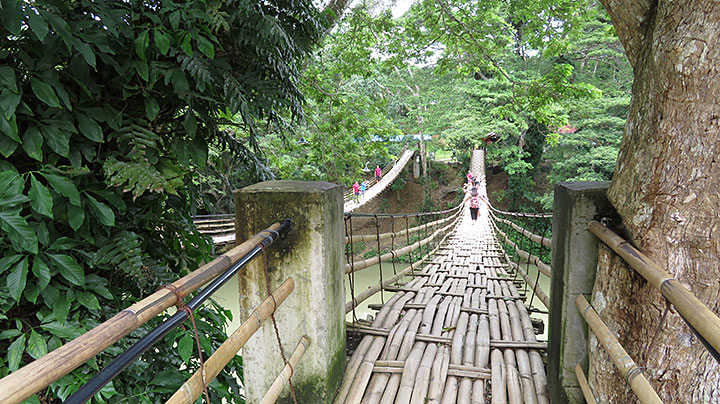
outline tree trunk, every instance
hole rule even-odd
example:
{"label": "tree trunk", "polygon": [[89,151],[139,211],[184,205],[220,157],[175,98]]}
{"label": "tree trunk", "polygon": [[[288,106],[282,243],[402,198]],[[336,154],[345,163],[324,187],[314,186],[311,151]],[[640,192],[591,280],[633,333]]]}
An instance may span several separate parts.
{"label": "tree trunk", "polygon": [[[609,197],[622,219],[626,236],[639,248],[683,283],[714,312],[720,312],[720,122],[720,2],[703,0],[663,1],[639,0],[601,0],[609,12],[634,70],[633,98]],[[720,403],[720,367],[681,318],[656,290],[607,249],[601,249],[592,304],[638,365],[645,368],[644,373],[665,403]],[[599,402],[632,403],[637,400],[595,339],[591,337],[590,380]]]}

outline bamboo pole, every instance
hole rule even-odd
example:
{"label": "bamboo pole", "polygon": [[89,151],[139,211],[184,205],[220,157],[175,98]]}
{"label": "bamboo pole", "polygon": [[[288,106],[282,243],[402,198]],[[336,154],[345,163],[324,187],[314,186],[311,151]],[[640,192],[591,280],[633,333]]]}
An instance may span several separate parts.
{"label": "bamboo pole", "polygon": [[533,279],[518,265],[510,261],[509,263],[513,269],[517,270],[525,281],[535,293],[539,300],[544,304],[546,308],[550,307],[549,297],[547,295]]}
{"label": "bamboo pole", "polygon": [[575,373],[585,400],[587,404],[598,404],[594,396],[586,378],[583,370],[579,363],[575,366]]}
{"label": "bamboo pole", "polygon": [[491,391],[492,395],[491,404],[507,404],[507,396],[505,383],[506,377],[505,363],[502,354],[497,348],[491,351],[491,370],[492,374],[491,385]]}
{"label": "bamboo pole", "polygon": [[[249,318],[204,362],[204,382],[207,386],[216,378],[219,373],[260,327],[261,323],[268,318],[284,301],[294,288],[294,282],[292,278],[288,278],[267,298],[251,313]],[[203,376],[199,370],[188,380],[169,398],[166,404],[191,404],[203,393]]]}
{"label": "bamboo pole", "polygon": [[[168,288],[163,288],[118,313],[108,320],[82,335],[23,367],[0,380],[0,402],[7,404],[18,404],[79,366],[149,320],[176,303],[177,299],[174,293]],[[183,298],[218,276],[251,251],[268,236],[259,233],[271,231],[277,232],[282,224],[276,223],[196,270],[169,285],[177,291],[179,296]]]}
{"label": "bamboo pole", "polygon": [[386,261],[393,258],[393,255],[400,256],[416,250],[421,247],[426,245],[436,238],[440,234],[449,229],[457,223],[457,220],[449,225],[435,231],[431,235],[424,239],[416,242],[397,250],[381,255],[376,256],[368,259],[345,265],[345,274],[355,271],[358,271],[366,268],[372,265],[376,264],[382,260]]}
{"label": "bamboo pole", "polygon": [[506,234],[495,225],[495,230],[504,237],[506,243],[513,247],[516,253],[520,258],[526,262],[529,262],[537,267],[540,272],[547,276],[552,277],[552,268],[548,265],[541,261],[540,258],[525,251],[520,249],[517,244],[510,240]]}
{"label": "bamboo pole", "polygon": [[510,225],[514,229],[527,238],[533,242],[541,245],[548,248],[552,248],[552,238],[547,238],[533,233],[509,220],[505,219],[499,218],[493,214],[492,217],[496,220],[502,223]]}
{"label": "bamboo pole", "polygon": [[310,345],[310,340],[307,336],[303,336],[298,344],[298,345],[281,372],[272,384],[259,404],[273,404],[277,400],[281,393],[284,386],[292,376],[293,372],[293,369],[296,369],[300,359],[303,355],[306,349]]}
{"label": "bamboo pole", "polygon": [[401,230],[393,233],[393,232],[380,233],[378,238],[378,234],[353,235],[351,239],[348,235],[345,238],[345,243],[354,242],[352,243],[363,241],[377,241],[378,239],[381,241],[397,237],[405,237],[406,234],[413,234],[430,226],[440,225],[449,221],[455,216],[451,214],[451,216],[428,223],[413,227],[407,230]]}
{"label": "bamboo pole", "polygon": [[588,303],[584,296],[581,294],[576,297],[576,305],[600,343],[603,346],[617,368],[635,393],[641,403],[644,404],[648,403],[659,404],[662,402],[636,364],[620,344],[612,333],[602,321],[595,311]]}
{"label": "bamboo pole", "polygon": [[720,353],[720,318],[712,311],[681,283],[660,267],[648,257],[612,231],[596,221],[591,221],[588,226],[589,230],[610,247],[653,286],[660,291],[665,298],[672,303],[681,315],[716,351]]}

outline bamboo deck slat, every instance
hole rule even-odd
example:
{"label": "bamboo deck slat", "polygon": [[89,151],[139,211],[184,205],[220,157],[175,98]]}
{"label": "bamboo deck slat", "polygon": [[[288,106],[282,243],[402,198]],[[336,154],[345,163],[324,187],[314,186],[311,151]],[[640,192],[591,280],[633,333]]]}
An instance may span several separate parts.
{"label": "bamboo deck slat", "polygon": [[[547,383],[541,353],[547,347],[546,343],[537,341],[525,302],[491,225],[487,207],[482,206],[478,221],[472,224],[467,207],[463,208],[459,225],[432,257],[422,259],[425,268],[415,272],[413,280],[405,284],[386,285],[383,290],[397,293],[383,305],[370,304],[369,308],[378,311],[372,325],[348,325],[348,332],[357,332],[364,336],[349,362],[342,386],[334,402],[371,404],[388,403],[421,403],[436,404],[469,403],[476,404],[497,403],[548,404]],[[474,158],[473,166],[482,180],[481,159]]]}

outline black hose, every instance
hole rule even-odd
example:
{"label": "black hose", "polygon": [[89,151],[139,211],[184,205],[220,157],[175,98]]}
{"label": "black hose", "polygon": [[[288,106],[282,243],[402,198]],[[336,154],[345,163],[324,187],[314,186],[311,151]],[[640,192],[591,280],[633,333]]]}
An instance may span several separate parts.
{"label": "black hose", "polygon": [[[81,404],[87,402],[109,382],[126,368],[148,349],[185,320],[188,316],[187,311],[179,310],[171,317],[158,326],[110,363],[110,364],[99,372],[90,380],[64,401],[64,404]],[[218,277],[186,304],[192,311],[197,308],[239,271],[243,267],[263,251],[261,246],[257,246]],[[280,234],[286,232],[290,226],[290,219],[285,219],[278,230],[265,237],[261,242],[265,247],[273,243]]]}

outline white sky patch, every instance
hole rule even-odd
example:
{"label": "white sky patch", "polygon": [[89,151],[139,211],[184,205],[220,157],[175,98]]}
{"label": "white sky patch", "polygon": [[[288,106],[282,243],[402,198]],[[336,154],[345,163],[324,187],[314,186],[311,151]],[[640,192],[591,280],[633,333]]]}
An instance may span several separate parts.
{"label": "white sky patch", "polygon": [[407,12],[412,5],[414,1],[415,0],[397,0],[395,4],[392,8],[392,12],[393,18],[398,18],[402,16],[405,12]]}

